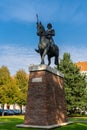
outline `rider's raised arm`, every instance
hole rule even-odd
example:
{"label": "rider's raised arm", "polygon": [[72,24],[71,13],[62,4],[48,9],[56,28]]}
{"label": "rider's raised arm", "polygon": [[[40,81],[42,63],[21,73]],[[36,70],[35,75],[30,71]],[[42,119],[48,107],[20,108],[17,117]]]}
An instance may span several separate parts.
{"label": "rider's raised arm", "polygon": [[36,18],[37,20],[36,24],[40,23],[39,22],[38,14],[36,14]]}
{"label": "rider's raised arm", "polygon": [[36,24],[42,24],[38,17],[38,14],[36,14],[36,18],[37,20]]}

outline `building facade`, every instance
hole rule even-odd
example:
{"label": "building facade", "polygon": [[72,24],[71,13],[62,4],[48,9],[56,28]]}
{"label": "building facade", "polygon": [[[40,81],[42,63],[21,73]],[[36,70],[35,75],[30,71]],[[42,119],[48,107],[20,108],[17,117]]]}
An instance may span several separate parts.
{"label": "building facade", "polygon": [[79,68],[81,73],[85,73],[87,76],[87,61],[83,61],[85,62],[77,62],[76,64],[78,68]]}

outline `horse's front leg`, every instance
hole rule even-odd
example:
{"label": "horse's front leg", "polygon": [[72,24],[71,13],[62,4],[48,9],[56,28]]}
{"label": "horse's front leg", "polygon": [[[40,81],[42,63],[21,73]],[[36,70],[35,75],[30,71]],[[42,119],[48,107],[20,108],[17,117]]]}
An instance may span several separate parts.
{"label": "horse's front leg", "polygon": [[55,65],[57,65],[59,69],[59,59],[58,56],[55,56]]}
{"label": "horse's front leg", "polygon": [[42,55],[41,60],[41,64],[42,64],[46,63],[44,61],[45,56],[47,53],[47,49],[45,49]]}
{"label": "horse's front leg", "polygon": [[44,60],[42,56],[42,53],[41,55],[41,64],[44,64]]}
{"label": "horse's front leg", "polygon": [[51,58],[52,57],[48,56],[48,67],[51,63]]}

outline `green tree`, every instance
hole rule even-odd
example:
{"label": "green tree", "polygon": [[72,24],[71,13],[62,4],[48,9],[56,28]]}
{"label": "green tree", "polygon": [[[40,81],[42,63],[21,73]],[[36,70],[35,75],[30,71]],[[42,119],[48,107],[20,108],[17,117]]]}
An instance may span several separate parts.
{"label": "green tree", "polygon": [[5,90],[7,89],[7,85],[10,81],[11,80],[10,75],[10,73],[7,67],[6,66],[2,66],[0,69],[0,102],[3,106],[4,108],[4,105],[7,101],[7,94]]}
{"label": "green tree", "polygon": [[17,99],[17,103],[21,106],[20,107],[22,111],[22,105],[25,105],[26,103],[27,92],[28,86],[28,76],[24,70],[21,70],[17,71],[17,72],[15,76],[16,84],[19,90],[19,94]]}
{"label": "green tree", "polygon": [[2,66],[0,69],[0,86],[1,86],[8,83],[11,77],[10,78],[10,73],[7,67],[6,66]]}
{"label": "green tree", "polygon": [[7,67],[6,66],[2,66],[0,69],[0,105],[1,103],[4,111],[4,104],[7,104],[5,103],[10,104],[11,104],[15,103],[17,95],[17,91],[18,93],[16,85],[13,79],[10,75],[10,73]]}
{"label": "green tree", "polygon": [[63,57],[64,58],[60,60],[60,68],[59,66],[60,71],[64,74],[64,81],[65,93],[67,104],[67,110],[70,112],[72,112],[73,108],[80,107],[80,108],[84,106],[85,104],[86,106],[84,98],[85,96],[86,84],[85,77],[82,75],[81,75],[79,70],[75,64],[74,64],[70,58],[70,54],[68,53],[64,53]]}

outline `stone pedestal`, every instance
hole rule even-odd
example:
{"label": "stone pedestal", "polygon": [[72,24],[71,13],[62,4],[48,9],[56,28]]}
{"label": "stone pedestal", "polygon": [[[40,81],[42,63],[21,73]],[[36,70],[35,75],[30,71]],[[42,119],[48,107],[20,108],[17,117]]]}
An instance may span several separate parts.
{"label": "stone pedestal", "polygon": [[64,75],[58,71],[57,70],[45,65],[41,65],[37,66],[34,65],[29,67],[30,71],[29,80],[29,84],[27,100],[26,112],[25,114],[24,125],[37,126],[47,126],[58,125],[67,121],[66,112],[66,104],[64,90],[64,84],[63,79]]}

